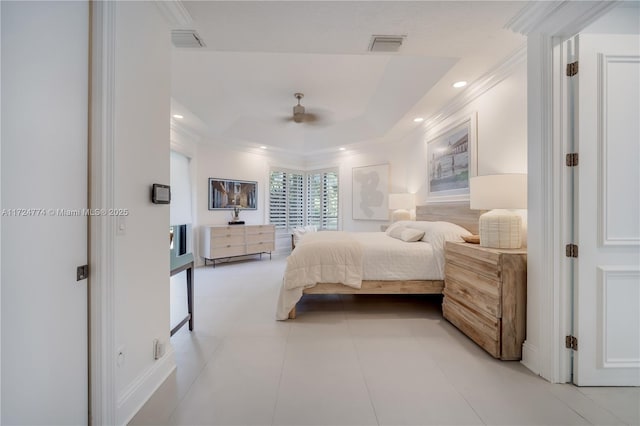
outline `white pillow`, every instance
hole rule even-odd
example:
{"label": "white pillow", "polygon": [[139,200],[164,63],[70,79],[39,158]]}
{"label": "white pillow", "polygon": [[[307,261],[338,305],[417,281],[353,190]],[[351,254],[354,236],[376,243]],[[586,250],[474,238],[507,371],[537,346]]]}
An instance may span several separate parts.
{"label": "white pillow", "polygon": [[401,233],[400,238],[402,241],[409,242],[415,242],[420,241],[423,237],[425,233],[425,232],[417,229],[407,228],[405,228]]}
{"label": "white pillow", "polygon": [[434,222],[424,221],[414,221],[407,225],[407,228],[419,229],[424,231],[425,233],[421,240],[428,242],[438,249],[444,249],[445,241],[462,241],[462,235],[472,235],[469,231],[458,225],[448,222],[438,221]]}
{"label": "white pillow", "polygon": [[400,239],[402,234],[407,228],[403,226],[396,226],[391,229],[392,230],[387,230],[387,235],[388,235],[393,238]]}
{"label": "white pillow", "polygon": [[414,221],[407,220],[405,221],[399,221],[395,222],[388,226],[389,227],[385,230],[386,234],[391,236],[391,232],[392,232],[397,228],[406,228],[408,224],[411,224],[416,222]]}
{"label": "white pillow", "polygon": [[308,233],[315,232],[317,232],[317,227],[315,226],[307,226],[303,227],[299,227],[294,229],[293,232],[294,240],[294,244],[297,245],[299,241],[302,236]]}

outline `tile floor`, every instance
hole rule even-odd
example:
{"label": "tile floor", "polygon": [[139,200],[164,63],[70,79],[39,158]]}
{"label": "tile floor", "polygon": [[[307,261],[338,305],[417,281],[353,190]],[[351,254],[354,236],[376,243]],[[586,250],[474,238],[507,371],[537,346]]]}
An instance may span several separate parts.
{"label": "tile floor", "polygon": [[[503,362],[494,359],[441,317],[440,296],[305,296],[299,305],[297,319],[284,322],[274,321],[275,307],[286,258],[274,256],[273,260],[244,261],[197,269],[195,276],[195,329],[191,334],[185,326],[171,339],[177,362],[177,369],[132,420],[131,425],[588,425],[640,425],[640,388],[580,388],[569,385],[553,385],[534,375],[518,362]],[[176,276],[172,286],[172,318],[182,318],[186,310],[182,278]]]}

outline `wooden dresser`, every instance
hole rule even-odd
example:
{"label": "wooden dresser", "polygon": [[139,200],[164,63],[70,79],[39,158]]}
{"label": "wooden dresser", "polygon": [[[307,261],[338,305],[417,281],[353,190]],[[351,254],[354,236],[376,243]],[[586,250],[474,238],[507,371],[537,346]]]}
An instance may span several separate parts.
{"label": "wooden dresser", "polygon": [[205,260],[205,265],[208,260],[212,261],[215,268],[215,260],[255,254],[270,253],[275,250],[275,225],[236,225],[226,226],[208,226],[202,227],[200,242],[200,254]]}
{"label": "wooden dresser", "polygon": [[466,243],[447,242],[445,250],[445,283],[443,305],[443,316],[493,356],[505,360],[521,360],[522,347],[526,330],[526,249],[494,249]]}

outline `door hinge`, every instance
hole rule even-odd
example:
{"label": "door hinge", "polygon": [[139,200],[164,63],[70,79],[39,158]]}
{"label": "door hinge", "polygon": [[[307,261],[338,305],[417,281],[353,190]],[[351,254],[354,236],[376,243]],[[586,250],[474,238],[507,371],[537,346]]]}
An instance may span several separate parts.
{"label": "door hinge", "polygon": [[565,337],[565,344],[566,348],[576,351],[578,350],[578,342],[577,338],[571,335]]}
{"label": "door hinge", "polygon": [[566,166],[571,167],[577,166],[579,161],[579,157],[578,153],[570,153],[566,154]]}
{"label": "door hinge", "polygon": [[77,266],[77,281],[81,281],[87,279],[88,277],[89,270],[88,265]]}
{"label": "door hinge", "polygon": [[566,257],[578,258],[578,246],[575,244],[567,244],[566,247]]}
{"label": "door hinge", "polygon": [[578,73],[579,64],[578,61],[575,61],[575,62],[567,64],[566,70],[566,74],[569,78],[570,77],[577,75]]}

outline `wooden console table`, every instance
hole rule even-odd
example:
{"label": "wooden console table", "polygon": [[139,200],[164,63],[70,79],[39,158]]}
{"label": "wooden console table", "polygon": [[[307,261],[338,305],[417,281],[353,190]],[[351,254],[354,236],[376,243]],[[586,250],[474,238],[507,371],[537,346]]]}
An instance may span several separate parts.
{"label": "wooden console table", "polygon": [[194,318],[193,301],[193,273],[194,261],[192,260],[179,266],[171,267],[170,276],[173,276],[183,271],[186,271],[187,294],[188,314],[181,322],[171,329],[170,336],[172,336],[184,325],[188,322],[190,331],[193,331]]}

